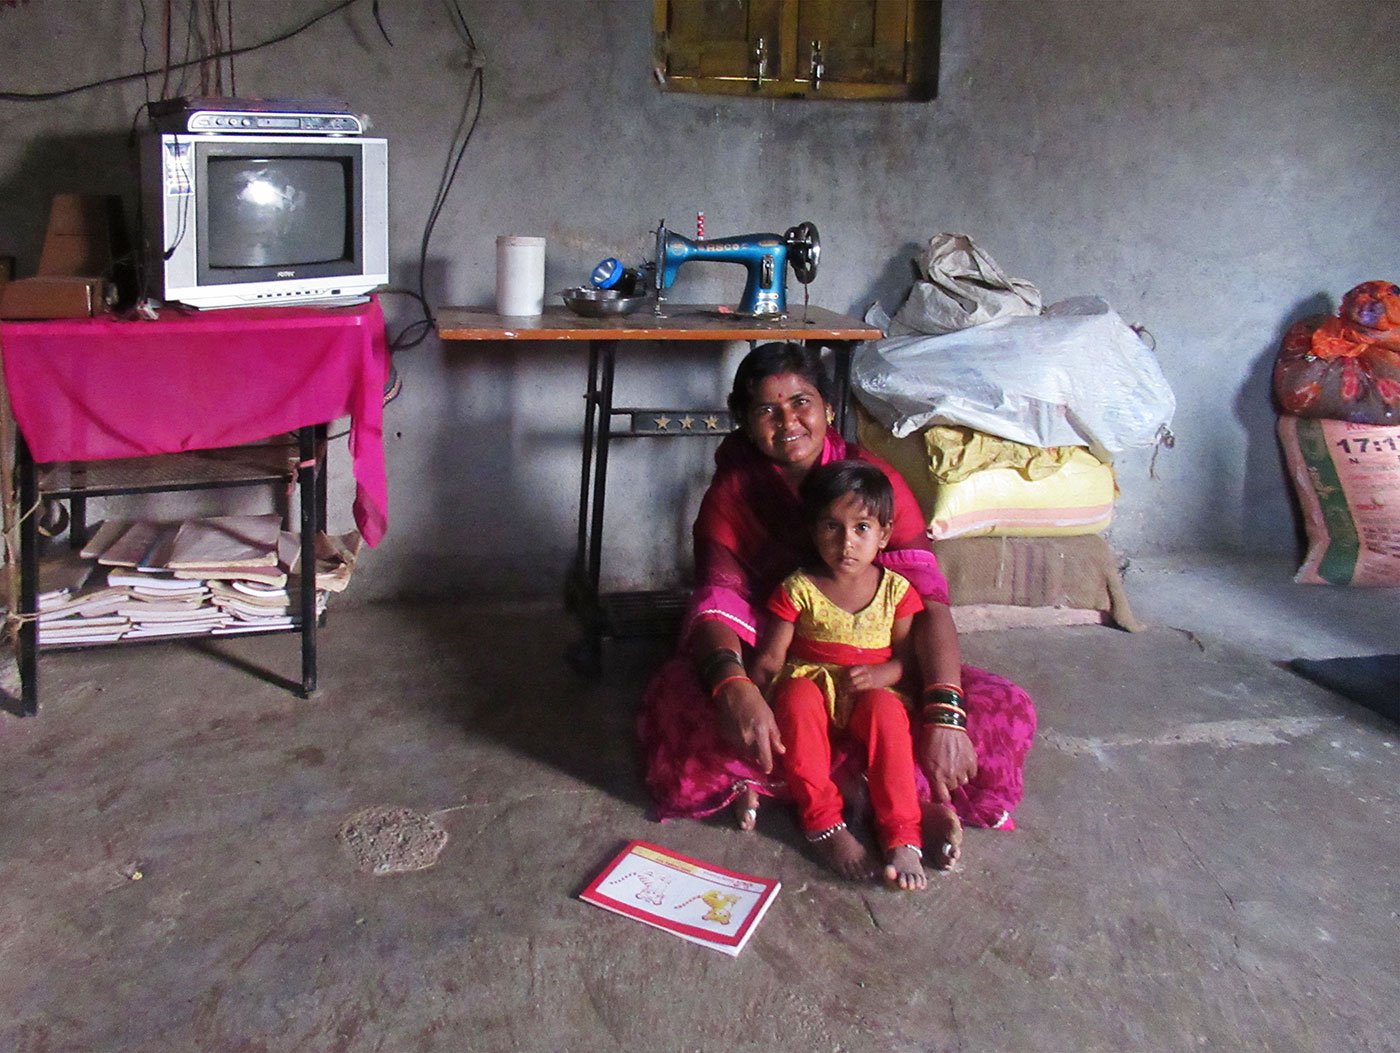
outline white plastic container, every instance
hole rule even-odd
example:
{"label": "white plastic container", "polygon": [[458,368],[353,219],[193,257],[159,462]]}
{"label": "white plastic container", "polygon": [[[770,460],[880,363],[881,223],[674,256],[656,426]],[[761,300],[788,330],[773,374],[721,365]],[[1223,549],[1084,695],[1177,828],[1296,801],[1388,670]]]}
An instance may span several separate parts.
{"label": "white plastic container", "polygon": [[546,238],[542,237],[511,235],[499,235],[496,240],[496,298],[497,314],[505,316],[538,316],[543,312]]}

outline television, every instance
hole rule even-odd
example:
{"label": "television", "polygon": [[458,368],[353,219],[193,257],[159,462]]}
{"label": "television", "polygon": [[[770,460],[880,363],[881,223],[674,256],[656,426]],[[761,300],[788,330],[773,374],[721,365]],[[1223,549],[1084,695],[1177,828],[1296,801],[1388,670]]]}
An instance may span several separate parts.
{"label": "television", "polygon": [[153,131],[142,136],[141,152],[143,295],[204,309],[248,306],[333,305],[359,302],[388,280],[387,140],[350,136],[176,134]]}

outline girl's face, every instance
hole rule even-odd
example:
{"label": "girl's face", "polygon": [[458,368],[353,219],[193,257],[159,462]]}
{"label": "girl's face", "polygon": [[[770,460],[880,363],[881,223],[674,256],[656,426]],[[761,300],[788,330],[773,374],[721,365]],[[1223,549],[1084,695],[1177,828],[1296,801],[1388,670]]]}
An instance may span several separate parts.
{"label": "girl's face", "polygon": [[811,382],[795,374],[780,374],[762,379],[756,386],[745,426],[749,438],[762,454],[799,477],[816,464],[820,457],[828,425],[828,405]]}
{"label": "girl's face", "polygon": [[892,527],[881,525],[874,515],[859,498],[847,493],[825,508],[814,525],[813,534],[814,542],[822,562],[837,576],[857,573],[870,565],[889,542]]}

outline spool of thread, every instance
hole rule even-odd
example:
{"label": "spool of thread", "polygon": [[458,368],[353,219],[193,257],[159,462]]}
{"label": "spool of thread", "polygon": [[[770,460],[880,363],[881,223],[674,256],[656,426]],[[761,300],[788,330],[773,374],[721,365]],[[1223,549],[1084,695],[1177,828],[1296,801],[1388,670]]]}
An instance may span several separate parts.
{"label": "spool of thread", "polygon": [[704,240],[705,236],[704,211],[697,212],[696,227],[696,234],[697,240]]}
{"label": "spool of thread", "polygon": [[543,311],[546,238],[542,237],[511,235],[499,235],[496,241],[496,298],[497,314],[507,316],[527,316],[540,315]]}

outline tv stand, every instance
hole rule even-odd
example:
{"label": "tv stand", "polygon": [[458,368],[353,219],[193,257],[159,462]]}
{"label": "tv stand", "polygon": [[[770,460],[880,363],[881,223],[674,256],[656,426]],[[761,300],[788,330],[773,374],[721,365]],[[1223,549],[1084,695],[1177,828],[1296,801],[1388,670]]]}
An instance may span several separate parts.
{"label": "tv stand", "polygon": [[[41,634],[34,617],[37,605],[38,539],[36,509],[43,495],[72,501],[75,529],[83,533],[88,497],[297,480],[300,497],[303,662],[300,692],[307,695],[316,687],[315,534],[325,526],[324,436],[328,423],[349,416],[351,464],[357,485],[353,516],[366,545],[376,545],[387,529],[387,490],[382,439],[383,391],[389,360],[379,302],[347,308],[299,307],[207,312],[169,311],[155,321],[102,318],[0,324],[3,366],[17,432],[16,461],[21,516],[19,634],[24,713],[37,711],[37,655]],[[297,435],[296,458],[276,466],[244,448],[291,432]],[[212,470],[221,457],[233,464]]]}

